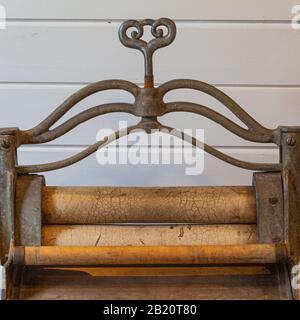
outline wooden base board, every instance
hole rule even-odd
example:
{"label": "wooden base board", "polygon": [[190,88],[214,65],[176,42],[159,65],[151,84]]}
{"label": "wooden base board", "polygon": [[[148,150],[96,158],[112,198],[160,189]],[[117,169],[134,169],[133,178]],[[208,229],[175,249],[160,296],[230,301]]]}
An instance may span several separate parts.
{"label": "wooden base board", "polygon": [[286,268],[281,263],[270,266],[243,266],[235,267],[223,266],[159,267],[133,267],[69,268],[24,267],[19,273],[18,281],[13,288],[11,299],[28,300],[69,300],[74,299],[101,300],[108,299],[117,300],[121,299],[128,300],[161,300],[190,299],[194,300],[205,299],[240,299],[244,300],[253,299],[261,300],[266,299],[291,299],[291,293]]}

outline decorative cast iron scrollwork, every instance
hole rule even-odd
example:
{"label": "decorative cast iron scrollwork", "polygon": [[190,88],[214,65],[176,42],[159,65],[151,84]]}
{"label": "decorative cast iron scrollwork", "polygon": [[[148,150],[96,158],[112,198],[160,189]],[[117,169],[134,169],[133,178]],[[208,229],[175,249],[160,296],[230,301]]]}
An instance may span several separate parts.
{"label": "decorative cast iron scrollwork", "polygon": [[[138,124],[118,132],[95,143],[79,153],[66,159],[50,163],[35,165],[24,165],[16,167],[17,173],[27,173],[48,171],[65,167],[75,163],[85,158],[111,142],[131,133],[135,130],[143,130],[150,134],[152,129],[163,131],[169,130],[169,134],[182,138],[181,132],[172,128],[162,125],[156,118],[170,112],[187,112],[199,115],[211,120],[238,136],[249,141],[263,143],[274,143],[280,146],[279,132],[281,128],[269,129],[263,126],[246,112],[241,106],[219,89],[209,84],[197,80],[183,79],[178,79],[167,82],[155,88],[153,84],[153,75],[152,56],[156,49],[164,47],[173,42],[176,34],[176,26],[172,20],[165,18],[155,20],[147,19],[142,21],[132,20],[124,21],[119,30],[119,39],[127,47],[137,49],[143,53],[145,60],[145,87],[140,87],[131,82],[123,80],[106,80],[93,83],[77,91],[66,100],[44,120],[36,126],[28,130],[18,132],[18,145],[44,143],[55,139],[65,134],[84,122],[101,115],[116,112],[125,112],[142,118]],[[135,99],[133,104],[119,102],[100,105],[85,110],[56,127],[52,128],[62,117],[78,103],[89,96],[105,90],[123,90],[132,94]],[[203,105],[185,101],[164,102],[164,96],[169,92],[178,89],[190,89],[205,93],[220,102],[238,118],[246,126],[243,127],[221,114]],[[253,163],[233,158],[202,142],[198,141],[192,136],[188,140],[193,146],[202,148],[210,154],[232,165],[245,169],[263,171],[280,171],[283,163]],[[150,26],[154,38],[148,42],[142,40],[145,26]],[[136,28],[131,33],[130,38],[127,34],[130,28]],[[165,35],[163,27],[168,30]]]}
{"label": "decorative cast iron scrollwork", "polygon": [[[126,47],[136,49],[142,52],[144,56],[145,66],[145,87],[153,87],[153,60],[152,62],[153,53],[158,49],[167,46],[172,43],[175,38],[176,34],[176,27],[175,23],[171,20],[167,18],[161,18],[157,20],[147,19],[141,21],[135,20],[129,20],[124,22],[121,26],[119,30],[119,38],[122,44]],[[151,33],[154,38],[148,42],[142,39],[144,32],[144,26],[151,26]],[[129,28],[134,28],[137,30],[131,31],[130,37],[126,34]],[[164,27],[167,29],[167,33],[165,35],[162,27]]]}

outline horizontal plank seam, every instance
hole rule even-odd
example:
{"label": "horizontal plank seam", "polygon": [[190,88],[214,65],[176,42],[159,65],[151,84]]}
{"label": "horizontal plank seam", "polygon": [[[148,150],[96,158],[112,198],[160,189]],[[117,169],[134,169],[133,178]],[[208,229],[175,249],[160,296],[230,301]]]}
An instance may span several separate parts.
{"label": "horizontal plank seam", "polygon": [[[21,86],[72,86],[78,86],[78,87],[87,85],[93,82],[86,82],[54,81],[42,81],[38,82],[34,81],[6,81],[0,80],[0,86],[8,86],[12,85]],[[210,83],[210,84],[219,88],[250,88],[283,89],[300,89],[300,84],[292,84],[288,85],[280,84],[241,84],[243,83],[238,84],[230,83],[226,84],[222,83]],[[134,83],[139,86],[142,86],[142,83]],[[160,86],[162,83],[156,83],[155,86]],[[180,78],[180,75],[177,76]]]}
{"label": "horizontal plank seam", "polygon": [[[6,17],[6,22],[17,23],[29,23],[33,22],[44,23],[53,23],[57,22],[70,23],[120,23],[128,19],[126,18],[112,19],[106,18],[107,19],[83,18],[20,18]],[[178,24],[192,23],[195,24],[199,23],[208,24],[214,23],[219,24],[288,24],[292,21],[288,19],[281,20],[283,19],[265,19],[267,20],[259,19],[172,19]]]}
{"label": "horizontal plank seam", "polygon": [[[79,151],[89,146],[89,145],[66,144],[47,144],[45,145],[37,145],[23,146],[18,149],[21,151],[31,151],[31,149],[52,149],[59,148],[57,149],[64,148],[62,149],[68,148],[72,149],[75,151]],[[273,146],[242,146],[223,146],[211,144],[211,146],[218,149],[219,150],[230,149],[239,150],[252,150],[252,151],[256,149],[259,150],[266,150],[277,151],[279,147]],[[176,146],[171,147],[172,149],[179,148],[181,148]],[[136,146],[134,145],[136,144],[130,145],[129,143],[128,147]],[[118,148],[118,146],[115,147]]]}

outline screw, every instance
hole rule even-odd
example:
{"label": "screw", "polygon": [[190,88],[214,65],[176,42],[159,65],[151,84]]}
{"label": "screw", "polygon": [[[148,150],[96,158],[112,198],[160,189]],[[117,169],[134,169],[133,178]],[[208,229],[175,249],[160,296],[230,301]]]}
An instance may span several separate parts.
{"label": "screw", "polygon": [[294,146],[296,143],[296,141],[294,137],[288,137],[286,141],[287,145],[292,146]]}
{"label": "screw", "polygon": [[8,149],[10,146],[10,141],[7,139],[3,139],[1,142],[1,147],[5,149]]}
{"label": "screw", "polygon": [[273,237],[272,240],[274,243],[280,243],[281,242],[281,238],[279,237]]}
{"label": "screw", "polygon": [[269,203],[272,205],[276,205],[278,202],[278,198],[274,197],[270,198],[269,199]]}

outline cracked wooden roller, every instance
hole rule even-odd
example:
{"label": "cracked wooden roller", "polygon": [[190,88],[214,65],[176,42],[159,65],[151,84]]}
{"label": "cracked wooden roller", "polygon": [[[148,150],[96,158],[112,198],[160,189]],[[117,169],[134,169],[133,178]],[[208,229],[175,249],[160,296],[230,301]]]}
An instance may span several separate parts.
{"label": "cracked wooden roller", "polygon": [[87,224],[126,223],[185,223],[214,224],[256,224],[256,201],[253,187],[240,186],[230,187],[166,187],[162,188],[98,187],[43,187],[42,192],[43,224],[78,224],[82,225]]}
{"label": "cracked wooden roller", "polygon": [[[256,207],[254,191],[252,187],[189,187],[147,188],[71,187],[42,187],[42,208],[43,214],[42,245],[49,246],[82,246],[155,245],[232,244],[252,243],[257,242],[256,217]],[[141,223],[145,226],[121,225],[130,223]],[[146,224],[157,224],[151,226]]]}
{"label": "cracked wooden roller", "polygon": [[199,245],[250,244],[257,243],[257,228],[255,224],[237,224],[203,225],[173,225],[158,224],[154,225],[44,225],[42,228],[42,245],[47,246],[142,246]]}

